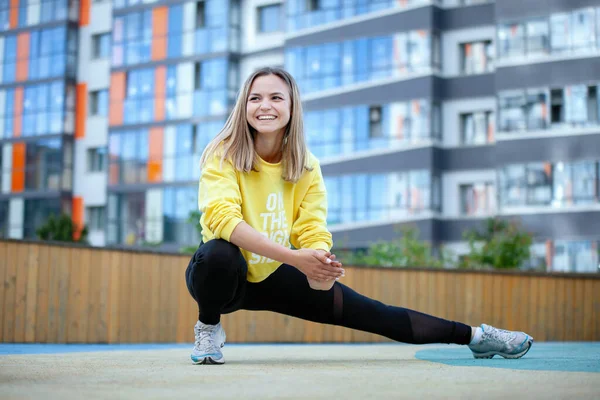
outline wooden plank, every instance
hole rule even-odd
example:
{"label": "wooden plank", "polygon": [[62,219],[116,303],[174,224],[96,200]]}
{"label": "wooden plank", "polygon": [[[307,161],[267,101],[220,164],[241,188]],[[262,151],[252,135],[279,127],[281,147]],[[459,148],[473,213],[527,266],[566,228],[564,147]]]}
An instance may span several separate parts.
{"label": "wooden plank", "polygon": [[58,320],[59,298],[60,275],[59,254],[61,249],[55,246],[48,246],[49,274],[48,302],[47,341],[49,343],[58,343]]}
{"label": "wooden plank", "polygon": [[555,330],[554,330],[556,339],[560,341],[564,341],[565,339],[566,328],[565,323],[565,317],[566,282],[564,278],[556,278],[556,301],[554,305],[555,315],[555,319],[554,324]]}
{"label": "wooden plank", "polygon": [[585,298],[584,297],[585,283],[585,279],[576,279],[574,287],[574,296],[573,300],[574,304],[574,320],[573,324],[574,328],[573,333],[573,340],[578,341],[584,341],[584,318],[583,314]]}
{"label": "wooden plank", "polygon": [[64,247],[57,248],[58,254],[59,280],[58,296],[59,296],[58,302],[57,325],[57,343],[66,343],[69,338],[69,304],[71,292],[72,279],[71,275],[72,271],[71,266],[71,259],[70,255],[71,249]]}
{"label": "wooden plank", "polygon": [[48,341],[48,327],[49,305],[50,266],[49,259],[50,249],[49,251],[49,246],[41,245],[39,246],[38,269],[37,298],[36,313],[35,342],[44,343]]}
{"label": "wooden plank", "polygon": [[120,317],[119,307],[120,305],[120,280],[121,258],[121,252],[117,251],[112,251],[109,253],[110,275],[109,283],[108,312],[109,313],[107,330],[108,334],[108,343],[119,343]]}
{"label": "wooden plank", "polygon": [[74,248],[72,252],[72,259],[73,265],[80,269],[80,298],[77,310],[79,318],[79,324],[77,334],[77,342],[82,343],[87,342],[88,329],[90,318],[90,307],[91,303],[90,296],[90,280],[91,258],[91,249],[84,249]]}
{"label": "wooden plank", "polygon": [[82,272],[81,263],[79,263],[76,256],[80,254],[78,249],[67,248],[66,250],[69,261],[69,284],[67,310],[67,334],[66,339],[68,343],[76,343],[79,341],[80,315],[82,288]]}
{"label": "wooden plank", "polygon": [[568,279],[564,279],[565,285],[564,319],[565,323],[564,324],[564,341],[574,341],[575,318],[574,291],[575,279],[569,278]]}
{"label": "wooden plank", "polygon": [[[129,298],[128,302],[130,312],[128,320],[130,325],[129,334],[129,341],[133,343],[138,343],[142,328],[142,315],[143,311],[140,303],[145,297],[140,289],[142,289],[140,279],[143,272],[142,265],[145,259],[145,255],[137,253],[128,253],[131,274],[129,282],[130,282],[128,290]],[[177,313],[176,309],[172,308],[170,313]],[[170,294],[174,296],[175,292]]]}
{"label": "wooden plank", "polygon": [[595,297],[599,297],[594,292],[594,281],[590,279],[586,279],[584,282],[584,299],[582,309],[583,307],[583,340],[588,341],[594,340],[594,322],[593,315],[594,311],[593,309],[594,305]]}
{"label": "wooden plank", "polygon": [[104,251],[100,250],[88,250],[89,254],[89,268],[87,272],[88,277],[87,282],[88,291],[86,312],[87,320],[85,335],[87,343],[99,343],[99,338],[100,326],[102,323],[100,316],[101,289],[102,279],[101,280],[102,271],[101,258]]}
{"label": "wooden plank", "polygon": [[28,258],[28,250],[26,245],[18,245],[17,250],[17,263],[15,293],[15,312],[14,325],[15,323],[14,338],[14,342],[25,342],[25,323],[26,305],[28,270],[27,262]]}
{"label": "wooden plank", "polygon": [[107,343],[109,340],[109,329],[110,307],[111,272],[110,257],[110,251],[102,250],[94,258],[100,260],[96,267],[99,272],[98,307],[97,314],[97,320],[95,332],[95,338],[100,343]]}
{"label": "wooden plank", "polygon": [[540,307],[540,312],[538,315],[538,325],[543,331],[541,340],[546,341],[553,341],[557,340],[555,335],[554,328],[555,315],[554,308],[556,284],[556,278],[546,277],[548,278],[541,278],[542,283],[540,287],[541,296]]}
{"label": "wooden plank", "polygon": [[4,281],[4,301],[3,324],[3,341],[8,343],[15,342],[15,316],[16,294],[17,271],[18,257],[18,245],[15,243],[7,243],[7,263]]}
{"label": "wooden plank", "polygon": [[537,327],[538,314],[540,314],[539,303],[540,305],[540,291],[539,289],[540,281],[537,277],[533,277],[528,280],[529,286],[529,301],[525,317],[525,321],[523,328],[526,332],[534,337],[534,341],[540,339],[534,335],[538,335],[535,331]]}
{"label": "wooden plank", "polygon": [[119,330],[118,341],[121,343],[130,343],[132,335],[131,328],[132,330],[131,315],[132,307],[130,299],[132,295],[131,284],[131,271],[132,257],[131,252],[123,251],[121,254],[121,262],[119,268]]}
{"label": "wooden plank", "polygon": [[4,320],[3,316],[5,312],[4,306],[5,304],[5,284],[6,276],[8,268],[8,243],[0,240],[0,343],[4,342],[4,332],[3,328],[4,324]]}
{"label": "wooden plank", "polygon": [[592,292],[592,299],[594,299],[594,306],[592,307],[593,313],[592,317],[592,321],[595,321],[594,328],[593,341],[600,341],[600,280],[596,279],[594,282],[594,288]]}
{"label": "wooden plank", "polygon": [[25,247],[27,251],[27,276],[25,308],[25,322],[24,341],[30,343],[35,341],[36,323],[36,310],[37,306],[38,284],[39,260],[39,245],[31,244]]}

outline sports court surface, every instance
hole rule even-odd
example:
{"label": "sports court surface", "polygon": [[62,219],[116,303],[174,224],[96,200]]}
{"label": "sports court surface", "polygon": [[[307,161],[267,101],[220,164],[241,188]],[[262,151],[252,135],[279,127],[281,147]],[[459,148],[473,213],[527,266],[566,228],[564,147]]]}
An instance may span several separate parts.
{"label": "sports court surface", "polygon": [[474,360],[468,348],[454,345],[352,344],[309,345],[305,344],[226,344],[224,350],[226,365],[192,365],[188,355],[193,344],[104,345],[0,344],[0,399],[159,399],[171,398],[252,399],[409,399],[454,398],[551,399],[600,398],[600,343],[536,343],[522,360],[507,360],[496,357],[491,360]]}

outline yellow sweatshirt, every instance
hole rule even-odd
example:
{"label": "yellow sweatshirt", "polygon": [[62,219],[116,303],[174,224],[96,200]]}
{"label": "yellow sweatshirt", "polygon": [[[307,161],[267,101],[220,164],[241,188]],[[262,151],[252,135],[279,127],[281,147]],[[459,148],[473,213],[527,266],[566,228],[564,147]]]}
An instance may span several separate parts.
{"label": "yellow sweatshirt", "polygon": [[[295,248],[305,248],[330,250],[332,246],[332,236],[326,226],[327,204],[326,192],[318,160],[310,152],[308,164],[312,167],[312,171],[305,170],[298,182],[294,184],[283,180],[281,163],[271,164],[259,158],[258,170],[248,173],[237,171],[229,160],[224,160],[221,167],[220,157],[216,156],[207,162],[202,171],[199,186],[199,208],[202,214],[201,219],[203,242],[219,238],[230,241],[230,237],[235,228],[242,220],[273,241],[289,248],[291,243]],[[242,253],[248,264],[248,282],[259,282],[267,278],[281,263],[242,249]]]}

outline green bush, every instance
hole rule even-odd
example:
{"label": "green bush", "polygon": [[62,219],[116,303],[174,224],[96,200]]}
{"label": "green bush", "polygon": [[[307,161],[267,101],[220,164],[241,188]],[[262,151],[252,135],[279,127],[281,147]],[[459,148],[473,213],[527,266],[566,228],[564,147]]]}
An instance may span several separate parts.
{"label": "green bush", "polygon": [[74,235],[78,228],[69,215],[61,214],[58,218],[53,215],[49,216],[45,223],[36,230],[36,234],[40,240],[44,240],[57,241],[72,242],[87,243],[88,228],[85,225],[81,230],[78,240],[74,240]]}
{"label": "green bush", "polygon": [[530,247],[532,243],[532,234],[521,229],[520,225],[516,222],[511,222],[497,218],[488,218],[482,231],[475,229],[465,232],[463,236],[469,241],[470,253],[460,262],[459,267],[463,268],[486,269],[484,268],[514,269],[519,268],[530,259]]}
{"label": "green bush", "polygon": [[341,261],[348,265],[360,265],[394,267],[442,267],[449,262],[450,255],[447,251],[442,251],[439,257],[434,256],[431,246],[427,241],[418,240],[419,232],[416,227],[409,226],[405,226],[400,229],[400,236],[394,240],[388,241],[379,241],[371,244],[366,251],[361,251],[341,252]]}

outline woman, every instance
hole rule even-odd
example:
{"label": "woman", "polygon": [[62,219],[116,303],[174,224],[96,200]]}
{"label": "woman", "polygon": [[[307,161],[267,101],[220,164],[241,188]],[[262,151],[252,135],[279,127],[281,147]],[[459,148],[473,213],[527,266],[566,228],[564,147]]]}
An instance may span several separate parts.
{"label": "woman", "polygon": [[468,345],[476,358],[490,358],[497,354],[507,358],[520,358],[530,349],[533,339],[525,333],[504,331],[485,325],[473,327],[399,307],[389,306],[359,294],[336,280],[344,276],[343,266],[331,252],[332,236],[326,226],[326,192],[318,161],[306,148],[303,130],[302,109],[297,85],[290,74],[280,68],[263,68],[251,75],[240,92],[236,104],[223,129],[208,145],[201,159],[202,172],[199,187],[199,207],[202,214],[203,241],[192,258],[186,271],[187,288],[200,307],[199,318],[195,326],[195,345],[190,357],[195,364],[224,364],[221,348],[225,344],[226,335],[220,323],[220,315],[240,310],[268,310],[315,322],[338,325],[382,335],[397,341],[416,344],[433,343],[452,343]]}

